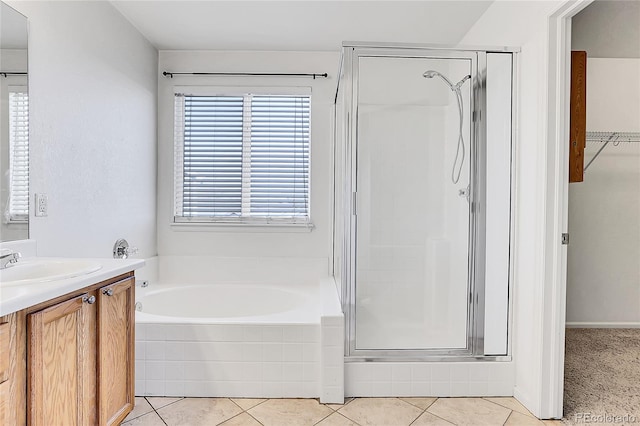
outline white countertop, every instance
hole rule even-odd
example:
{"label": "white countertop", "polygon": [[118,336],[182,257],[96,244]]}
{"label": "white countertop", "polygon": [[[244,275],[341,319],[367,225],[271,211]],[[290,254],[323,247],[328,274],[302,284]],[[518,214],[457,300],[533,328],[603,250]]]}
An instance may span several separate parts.
{"label": "white countertop", "polygon": [[[87,274],[70,278],[33,284],[28,284],[13,286],[0,286],[0,317],[29,307],[114,277],[143,267],[146,262],[142,259],[111,259],[107,258],[89,259],[81,259],[99,262],[103,266],[97,271]],[[43,260],[68,260],[68,258],[36,258]]]}

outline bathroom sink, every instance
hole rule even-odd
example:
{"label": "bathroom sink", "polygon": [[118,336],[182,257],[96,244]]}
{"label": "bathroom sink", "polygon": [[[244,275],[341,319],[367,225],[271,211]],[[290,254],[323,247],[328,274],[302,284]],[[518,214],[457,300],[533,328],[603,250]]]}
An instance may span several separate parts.
{"label": "bathroom sink", "polygon": [[14,286],[19,285],[34,284],[70,278],[88,274],[98,270],[103,266],[95,261],[74,259],[40,260],[32,259],[34,260],[21,260],[14,266],[0,270],[0,286]]}

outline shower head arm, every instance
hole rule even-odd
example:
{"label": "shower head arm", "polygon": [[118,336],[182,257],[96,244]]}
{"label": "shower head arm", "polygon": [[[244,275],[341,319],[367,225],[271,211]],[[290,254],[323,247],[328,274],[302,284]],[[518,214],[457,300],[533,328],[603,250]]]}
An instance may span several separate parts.
{"label": "shower head arm", "polygon": [[[467,75],[461,79],[454,87],[455,87],[455,90],[460,90],[462,85],[468,80],[471,78],[471,75]],[[453,88],[452,89],[453,91]]]}

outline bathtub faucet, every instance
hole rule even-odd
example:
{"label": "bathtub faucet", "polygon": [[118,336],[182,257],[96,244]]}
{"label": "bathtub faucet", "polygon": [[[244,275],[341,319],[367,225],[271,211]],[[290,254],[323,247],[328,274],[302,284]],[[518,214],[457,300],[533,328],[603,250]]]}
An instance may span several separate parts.
{"label": "bathtub faucet", "polygon": [[21,257],[21,253],[8,250],[3,250],[0,255],[0,269],[5,269],[15,265]]}

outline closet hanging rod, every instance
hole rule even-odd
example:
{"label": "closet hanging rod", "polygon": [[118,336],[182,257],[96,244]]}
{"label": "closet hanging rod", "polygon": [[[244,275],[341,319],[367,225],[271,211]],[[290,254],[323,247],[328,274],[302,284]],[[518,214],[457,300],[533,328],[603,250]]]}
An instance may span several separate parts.
{"label": "closet hanging rod", "polygon": [[260,77],[301,77],[317,79],[318,78],[328,78],[328,73],[262,73],[240,72],[172,72],[164,71],[162,75],[169,78],[173,78],[176,75],[205,76],[237,76]]}
{"label": "closet hanging rod", "polygon": [[4,77],[13,76],[28,75],[28,73],[26,72],[8,72],[0,71],[0,75]]}

